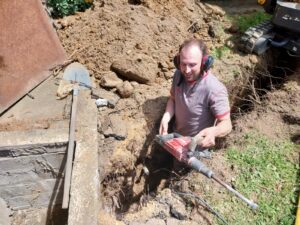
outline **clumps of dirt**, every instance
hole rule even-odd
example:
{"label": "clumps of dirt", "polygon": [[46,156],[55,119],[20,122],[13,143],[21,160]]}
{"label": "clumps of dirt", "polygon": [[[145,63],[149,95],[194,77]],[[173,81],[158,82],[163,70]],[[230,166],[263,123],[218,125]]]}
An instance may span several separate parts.
{"label": "clumps of dirt", "polygon": [[[237,48],[231,40],[231,34],[224,30],[231,27],[231,23],[225,16],[226,12],[219,7],[197,1],[179,0],[171,1],[145,0],[121,1],[117,0],[105,1],[95,2],[95,6],[85,12],[58,20],[57,23],[62,25],[58,33],[60,39],[70,58],[84,64],[96,81],[98,87],[92,93],[107,91],[120,97],[113,97],[113,105],[109,107],[99,108],[98,118],[99,144],[99,167],[102,190],[102,210],[99,215],[101,224],[124,224],[113,217],[115,217],[127,224],[164,224],[175,223],[186,224],[211,223],[211,215],[199,208],[198,204],[185,201],[177,196],[168,189],[173,176],[172,167],[173,159],[154,143],[155,136],[158,132],[159,123],[167,100],[174,71],[173,58],[183,40],[190,37],[200,38],[204,40],[211,52],[225,45],[230,46],[230,51],[225,54],[223,58],[215,61],[213,72],[227,85],[229,90],[235,90],[231,101],[235,102],[235,96],[240,94],[243,81],[248,79],[254,67],[249,55],[241,55]],[[199,185],[208,182],[198,174],[188,178],[188,189],[201,190],[193,185],[199,181]],[[230,168],[224,169],[226,162],[212,165],[226,180],[230,182]],[[221,155],[217,162],[223,162]],[[211,184],[208,189],[214,189]],[[173,207],[175,201],[178,206]]]}
{"label": "clumps of dirt", "polygon": [[[230,34],[224,32],[224,27],[230,27],[231,23],[224,17],[225,13],[221,8],[198,2],[184,1],[165,1],[163,2],[150,0],[148,1],[141,1],[141,4],[130,4],[126,1],[102,1],[102,4],[96,2],[94,8],[82,13],[59,20],[63,27],[58,33],[63,45],[70,57],[87,66],[92,76],[99,79],[110,69],[114,61],[127,61],[138,66],[140,76],[154,76],[157,83],[161,83],[164,78],[170,79],[174,70],[173,62],[173,58],[177,51],[180,43],[185,39],[193,36],[205,40],[210,50],[213,50],[225,44],[226,40],[230,38]],[[224,80],[229,81],[233,79],[233,70],[235,75],[243,73],[235,64],[247,64],[249,56],[239,57],[237,52],[233,48],[233,54],[224,57],[227,69],[223,70],[224,64],[216,62],[215,69],[216,73]],[[212,38],[209,33],[212,28],[215,32]],[[142,58],[143,64],[137,61]],[[239,60],[239,62],[234,63],[232,62]],[[129,63],[123,64],[124,67]],[[198,29],[190,29],[193,27]]]}
{"label": "clumps of dirt", "polygon": [[[288,78],[281,89],[271,91],[264,95],[264,100],[259,104],[255,104],[253,110],[249,113],[244,115],[237,120],[235,126],[235,130],[234,134],[238,139],[239,133],[242,134],[255,130],[261,133],[270,138],[275,140],[293,137],[299,137],[300,129],[299,130],[300,113],[299,104],[300,106],[299,71],[296,74]],[[297,138],[291,141],[299,142]]]}

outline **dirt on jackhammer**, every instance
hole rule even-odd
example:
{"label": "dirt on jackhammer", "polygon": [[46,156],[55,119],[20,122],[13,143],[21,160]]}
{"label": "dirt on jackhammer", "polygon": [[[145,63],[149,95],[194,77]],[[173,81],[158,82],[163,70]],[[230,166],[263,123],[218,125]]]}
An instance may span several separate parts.
{"label": "dirt on jackhammer", "polygon": [[[158,132],[159,123],[165,108],[174,71],[173,58],[177,51],[180,43],[185,39],[191,37],[201,38],[206,42],[210,51],[214,52],[219,48],[225,46],[230,50],[224,51],[222,57],[216,58],[212,72],[226,84],[229,91],[232,105],[237,104],[245,91],[245,85],[253,74],[258,58],[253,55],[244,55],[237,50],[236,38],[232,24],[225,15],[234,12],[245,12],[249,9],[255,9],[255,2],[247,1],[244,8],[240,6],[240,1],[231,1],[229,6],[223,8],[198,1],[184,0],[165,1],[151,0],[119,0],[107,1],[96,1],[92,9],[56,21],[59,37],[70,58],[77,60],[86,66],[97,84],[92,93],[98,97],[107,98],[112,102],[111,107],[99,107],[98,121],[99,141],[99,153],[102,205],[99,215],[99,224],[214,224],[213,216],[202,206],[194,200],[181,197],[174,191],[190,191],[200,196],[205,193],[221,199],[225,196],[224,189],[196,172],[185,173],[173,170],[173,159],[152,141]],[[213,160],[204,160],[221,179],[229,183],[234,178],[235,172],[223,157],[223,150],[215,152]]]}

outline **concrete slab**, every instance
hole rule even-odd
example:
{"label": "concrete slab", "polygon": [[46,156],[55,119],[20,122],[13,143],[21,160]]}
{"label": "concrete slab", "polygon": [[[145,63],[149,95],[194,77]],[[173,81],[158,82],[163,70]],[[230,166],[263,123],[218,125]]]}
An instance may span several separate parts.
{"label": "concrete slab", "polygon": [[1,198],[0,199],[0,225],[8,225],[12,224],[10,222],[10,211],[7,206],[6,202]]}
{"label": "concrete slab", "polygon": [[[13,206],[14,213],[23,211],[21,218],[27,210],[33,210],[32,213],[38,213],[39,209],[35,208],[39,205],[48,208],[47,213],[52,216],[52,210],[54,201],[60,202],[61,185],[62,179],[54,180],[62,177],[64,166],[62,162],[64,155],[63,145],[67,144],[69,135],[69,120],[71,105],[71,95],[67,99],[57,100],[55,95],[58,87],[54,78],[50,78],[30,93],[35,98],[25,97],[1,116],[0,121],[0,179],[5,182],[0,184],[2,194],[10,197],[7,203]],[[91,99],[90,90],[81,90],[78,99],[78,108],[76,128],[76,150],[74,160],[70,194],[69,213],[68,224],[73,225],[96,225],[98,220],[100,184],[99,184],[98,161],[97,118],[97,108],[94,100]],[[34,124],[43,124],[44,120],[50,125],[37,128]],[[44,182],[46,189],[39,189],[38,182]],[[36,216],[43,219],[40,223],[34,223],[44,225],[45,216]],[[20,196],[10,196],[15,193],[19,193]],[[33,219],[35,219],[30,217],[28,221],[28,225]],[[12,179],[7,178],[8,172]],[[26,183],[30,186],[25,187]]]}
{"label": "concrete slab", "polygon": [[34,145],[39,144],[56,143],[60,143],[67,142],[68,140],[68,129],[49,129],[45,130],[36,130],[22,131],[18,131],[0,132],[0,147],[15,146]]}
{"label": "concrete slab", "polygon": [[58,87],[59,80],[53,77],[50,77],[45,81],[38,86],[32,91],[30,93],[30,98],[27,94],[21,101],[18,102],[1,116],[0,124],[11,123],[16,121],[25,120],[35,121],[40,120],[64,120],[66,115],[65,114],[65,108],[68,99],[56,100],[56,94]]}
{"label": "concrete slab", "polygon": [[63,185],[62,179],[47,179],[42,181],[15,185],[13,186],[8,186],[4,189],[0,188],[0,195],[7,203],[11,210],[17,210],[29,208],[38,208],[43,206],[56,205],[61,204],[62,200],[63,188],[62,183]]}

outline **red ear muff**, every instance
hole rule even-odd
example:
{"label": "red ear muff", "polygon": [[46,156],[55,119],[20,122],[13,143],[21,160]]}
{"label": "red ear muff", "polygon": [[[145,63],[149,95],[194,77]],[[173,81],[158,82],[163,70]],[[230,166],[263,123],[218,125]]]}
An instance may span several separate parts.
{"label": "red ear muff", "polygon": [[[201,65],[202,69],[201,67],[202,72],[206,72],[207,71],[212,67],[214,60],[214,58],[212,56],[208,55],[206,55],[206,58],[204,62],[202,59],[202,67]],[[203,58],[204,60],[204,57]]]}
{"label": "red ear muff", "polygon": [[209,56],[210,55],[203,55],[201,65],[201,70],[203,70],[203,68]]}
{"label": "red ear muff", "polygon": [[[208,55],[204,55],[202,59],[201,65],[201,69],[202,71],[206,71],[210,69],[212,66],[214,59],[212,56]],[[180,57],[179,52],[178,54],[174,56],[173,61],[174,65],[176,69],[180,70]]]}

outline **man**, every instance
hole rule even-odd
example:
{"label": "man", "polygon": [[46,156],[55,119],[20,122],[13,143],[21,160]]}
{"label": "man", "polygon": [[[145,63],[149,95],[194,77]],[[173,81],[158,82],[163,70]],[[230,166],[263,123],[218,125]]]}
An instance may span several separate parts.
{"label": "man", "polygon": [[178,54],[175,59],[178,65],[178,70],[175,72],[171,89],[171,95],[167,103],[166,109],[160,124],[159,135],[167,134],[170,120],[175,114],[175,131],[183,136],[200,137],[204,137],[198,144],[202,150],[214,146],[216,137],[222,137],[226,135],[231,131],[232,127],[230,116],[230,107],[226,88],[209,70],[205,72],[205,62],[208,58],[206,47],[202,41],[197,39],[188,39],[181,46]]}

